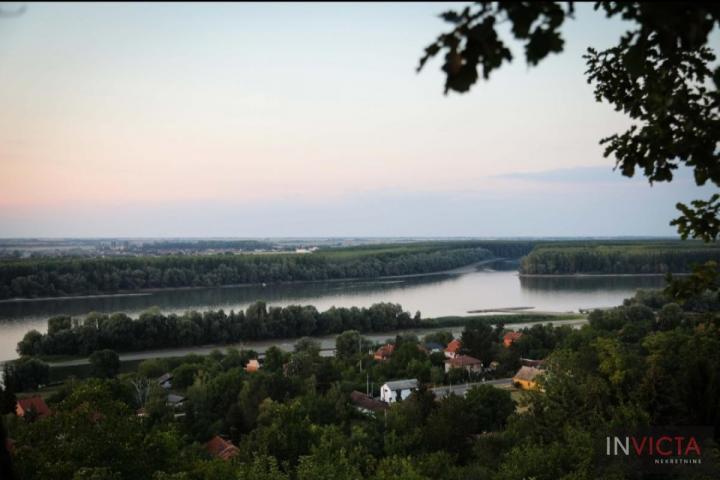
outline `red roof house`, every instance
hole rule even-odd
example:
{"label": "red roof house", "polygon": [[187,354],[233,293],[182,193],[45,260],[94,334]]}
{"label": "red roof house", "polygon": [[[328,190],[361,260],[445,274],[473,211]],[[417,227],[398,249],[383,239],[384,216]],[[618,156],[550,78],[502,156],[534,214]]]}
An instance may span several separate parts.
{"label": "red roof house", "polygon": [[512,344],[523,336],[524,335],[520,332],[511,331],[506,333],[503,338],[503,343],[506,348],[511,346]]}
{"label": "red roof house", "polygon": [[205,447],[209,454],[217,458],[228,461],[239,453],[238,448],[231,442],[216,435],[206,443]]}
{"label": "red roof house", "polygon": [[388,359],[394,351],[396,345],[390,344],[386,344],[381,347],[375,352],[374,357],[375,360],[383,361]]}
{"label": "red roof house", "polygon": [[256,359],[250,359],[246,365],[245,370],[248,372],[256,372],[260,369],[260,365],[258,360]]}
{"label": "red roof house", "polygon": [[454,339],[449,343],[445,349],[445,356],[449,358],[453,358],[458,354],[461,347],[461,343],[459,339]]}
{"label": "red roof house", "polygon": [[17,399],[15,414],[20,417],[24,417],[29,412],[33,412],[39,419],[45,417],[51,414],[51,411],[40,395],[19,399]]}
{"label": "red roof house", "polygon": [[482,372],[483,365],[482,361],[478,359],[468,355],[461,355],[459,354],[454,357],[450,358],[445,361],[445,371],[448,372],[453,368],[460,368],[464,369],[469,372]]}

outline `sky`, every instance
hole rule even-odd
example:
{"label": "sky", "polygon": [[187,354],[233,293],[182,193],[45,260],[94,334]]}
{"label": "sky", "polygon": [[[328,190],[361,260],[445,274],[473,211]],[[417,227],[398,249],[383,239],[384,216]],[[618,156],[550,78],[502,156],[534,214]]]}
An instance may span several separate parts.
{"label": "sky", "polygon": [[425,46],[448,27],[437,15],[449,5],[432,3],[341,4],[30,4],[18,18],[0,18],[0,237],[113,237],[422,236],[570,236],[673,235],[674,204],[706,194],[684,173],[674,183],[651,186],[642,178],[628,179],[613,171],[613,159],[603,157],[599,139],[627,128],[629,120],[606,104],[597,103],[585,79],[582,55],[588,46],[603,48],[613,45],[628,25],[605,19],[582,4],[565,28],[566,50],[529,69],[517,44],[510,41],[517,59],[465,94],[444,94],[439,58],[419,74],[414,70]]}

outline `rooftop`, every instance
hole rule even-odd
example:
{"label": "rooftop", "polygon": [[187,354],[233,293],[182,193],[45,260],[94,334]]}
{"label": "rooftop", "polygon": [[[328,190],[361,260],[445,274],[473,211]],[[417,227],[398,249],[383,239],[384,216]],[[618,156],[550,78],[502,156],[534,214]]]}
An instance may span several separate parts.
{"label": "rooftop", "polygon": [[238,454],[239,452],[238,448],[233,443],[218,436],[215,436],[205,444],[206,449],[212,456],[220,458],[224,460],[228,460]]}
{"label": "rooftop", "polygon": [[375,352],[375,356],[385,358],[391,356],[395,348],[395,345],[391,344],[387,344],[382,346]]}
{"label": "rooftop", "polygon": [[453,358],[445,360],[447,364],[448,363],[454,367],[461,367],[478,365],[482,365],[482,361],[478,359],[468,355],[458,355]]}
{"label": "rooftop", "polygon": [[392,391],[410,389],[417,388],[419,384],[418,379],[401,379],[403,380],[388,381],[383,385],[386,386]]}
{"label": "rooftop", "polygon": [[518,372],[517,372],[513,378],[515,380],[533,381],[538,375],[543,373],[543,371],[537,368],[533,367],[526,366],[522,366]]}
{"label": "rooftop", "polygon": [[169,395],[168,393],[167,401],[168,403],[173,405],[177,405],[185,401],[185,397],[176,394],[170,393]]}
{"label": "rooftop", "polygon": [[454,353],[458,352],[461,347],[461,343],[459,339],[453,339],[447,346],[445,350],[445,351],[450,353]]}
{"label": "rooftop", "polygon": [[33,410],[39,417],[43,417],[49,415],[51,412],[49,408],[45,402],[42,397],[36,395],[31,397],[22,398],[17,400],[16,411],[17,407],[21,408],[23,412],[28,412],[26,411]]}
{"label": "rooftop", "polygon": [[361,392],[357,391],[353,391],[350,395],[351,402],[355,405],[361,408],[371,411],[382,411],[387,409],[388,405],[384,402],[374,399]]}

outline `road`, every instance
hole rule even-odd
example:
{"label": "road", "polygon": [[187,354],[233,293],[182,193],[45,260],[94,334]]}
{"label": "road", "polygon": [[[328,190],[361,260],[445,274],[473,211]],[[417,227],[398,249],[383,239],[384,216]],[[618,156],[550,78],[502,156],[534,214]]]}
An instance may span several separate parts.
{"label": "road", "polygon": [[[293,351],[293,343],[273,343],[266,345],[259,345],[243,343],[241,344],[218,346],[203,346],[175,349],[155,350],[139,352],[119,353],[119,361],[125,362],[161,358],[169,358],[180,357],[192,354],[201,355],[208,355],[213,351],[218,350],[224,353],[228,348],[247,349],[251,349],[259,353],[261,359],[269,346],[276,346],[281,349],[287,351]],[[81,358],[71,360],[52,362],[48,362],[50,367],[65,367],[85,365],[89,364],[89,358]],[[323,356],[330,356],[334,355],[334,340],[331,347],[327,347],[322,341],[320,354]]]}
{"label": "road", "polygon": [[[121,362],[135,361],[158,358],[166,358],[179,357],[192,354],[207,355],[216,350],[224,351],[229,348],[246,349],[252,349],[262,355],[272,345],[286,351],[292,351],[294,344],[300,339],[274,339],[262,341],[252,341],[229,345],[211,345],[181,348],[120,353],[119,358]],[[456,338],[461,334],[463,327],[444,327],[446,328],[414,329],[390,332],[366,334],[362,336],[374,343],[380,343],[393,338],[399,333],[408,334],[413,334],[420,337],[436,331],[451,331]],[[575,328],[587,323],[587,319],[574,319],[570,320],[541,321],[505,325],[509,329],[516,330],[538,324],[551,323],[557,325],[569,325]],[[322,355],[329,356],[334,355],[335,341],[336,335],[330,335],[319,337],[313,337],[320,345]],[[85,357],[71,360],[52,362],[48,362],[51,367],[64,367],[84,365],[89,364],[89,360]]]}
{"label": "road", "polygon": [[[148,359],[180,357],[192,354],[207,355],[216,350],[224,351],[229,348],[250,349],[262,354],[273,345],[285,351],[293,351],[294,345],[300,338],[292,338],[290,339],[273,339],[261,341],[252,341],[220,346],[214,345],[134,352],[120,353],[119,358],[121,362],[144,360]],[[363,337],[374,343],[381,343],[388,339],[394,339],[397,334],[413,334],[419,337],[437,331],[450,331],[456,336],[460,335],[462,327],[447,328],[413,329],[379,333],[364,334]],[[332,356],[334,352],[336,334],[319,337],[311,337],[320,344],[322,356]],[[57,361],[48,361],[50,367],[64,367],[84,365],[89,364],[89,360],[85,357],[71,360]]]}
{"label": "road", "polygon": [[512,384],[512,378],[503,378],[501,379],[496,379],[483,382],[478,382],[431,388],[430,390],[436,397],[441,398],[450,394],[450,393],[464,397],[468,391],[473,387],[481,385],[490,385],[498,387],[510,387]]}

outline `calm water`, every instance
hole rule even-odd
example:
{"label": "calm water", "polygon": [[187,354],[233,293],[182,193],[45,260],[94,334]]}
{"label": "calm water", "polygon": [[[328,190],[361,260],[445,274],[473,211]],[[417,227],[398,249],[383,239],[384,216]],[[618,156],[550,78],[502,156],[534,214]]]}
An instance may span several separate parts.
{"label": "calm water", "polygon": [[168,291],[141,295],[80,299],[50,300],[27,302],[0,303],[0,361],[16,357],[15,346],[25,333],[32,328],[45,331],[47,317],[60,314],[83,315],[91,311],[106,312],[124,312],[134,316],[154,305],[167,313],[181,313],[188,310],[231,309],[239,310],[258,300],[263,300],[272,305],[305,304],[315,305],[321,311],[333,306],[368,306],[378,302],[397,302],[411,312],[420,311],[424,317],[466,314],[470,310],[510,307],[533,307],[537,310],[562,312],[575,311],[581,308],[605,307],[617,305],[640,288],[660,288],[664,282],[663,277],[578,277],[556,278],[519,278],[516,272],[502,271],[479,271],[455,275],[442,274],[389,280],[315,283]]}

